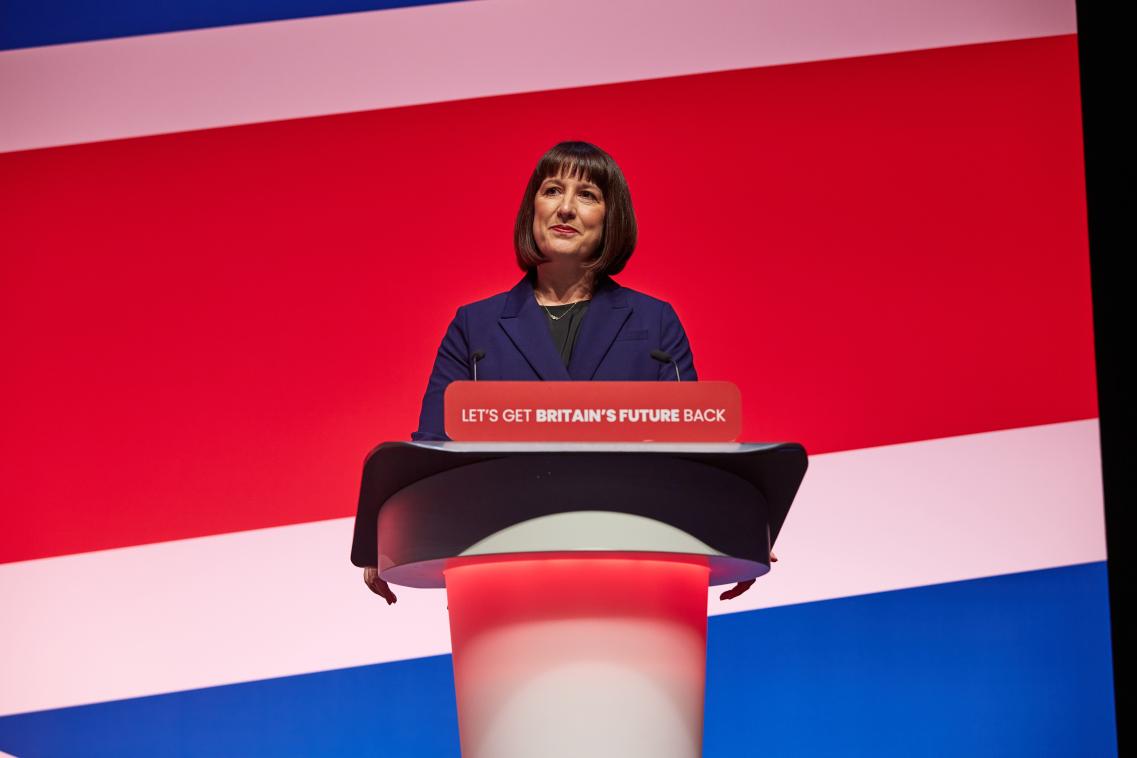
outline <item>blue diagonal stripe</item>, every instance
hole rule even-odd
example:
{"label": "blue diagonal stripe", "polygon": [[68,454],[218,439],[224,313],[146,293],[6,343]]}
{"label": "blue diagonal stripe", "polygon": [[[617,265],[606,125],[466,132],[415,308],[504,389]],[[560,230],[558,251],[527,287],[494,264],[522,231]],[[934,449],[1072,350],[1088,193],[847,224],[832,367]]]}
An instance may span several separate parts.
{"label": "blue diagonal stripe", "polygon": [[98,2],[87,0],[4,0],[0,5],[0,51],[38,46],[251,23],[452,2],[457,0],[105,0]]}
{"label": "blue diagonal stripe", "polygon": [[[1028,757],[1116,756],[1105,563],[1097,563],[714,617],[710,620],[705,755],[709,758],[804,756],[873,756],[877,758],[929,756]],[[442,656],[0,718],[0,749],[19,756],[312,756],[319,755],[457,758],[458,742],[450,657]]]}

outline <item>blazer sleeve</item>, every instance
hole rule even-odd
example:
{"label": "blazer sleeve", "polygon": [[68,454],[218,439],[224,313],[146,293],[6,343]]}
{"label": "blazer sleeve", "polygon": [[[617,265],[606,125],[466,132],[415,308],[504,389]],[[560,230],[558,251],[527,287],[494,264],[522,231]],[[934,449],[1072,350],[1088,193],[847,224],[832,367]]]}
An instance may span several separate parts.
{"label": "blazer sleeve", "polygon": [[458,309],[443,338],[438,351],[422,402],[418,430],[411,435],[413,441],[450,441],[444,430],[444,413],[443,400],[446,387],[453,381],[471,379],[468,333],[468,320],[465,306]]}
{"label": "blazer sleeve", "polygon": [[[698,377],[693,361],[693,357],[687,337],[676,313],[670,303],[664,303],[661,312],[661,349],[669,353],[672,357],[679,370],[679,374],[683,381],[697,381]],[[670,364],[659,364],[659,381],[675,380],[675,368]]]}

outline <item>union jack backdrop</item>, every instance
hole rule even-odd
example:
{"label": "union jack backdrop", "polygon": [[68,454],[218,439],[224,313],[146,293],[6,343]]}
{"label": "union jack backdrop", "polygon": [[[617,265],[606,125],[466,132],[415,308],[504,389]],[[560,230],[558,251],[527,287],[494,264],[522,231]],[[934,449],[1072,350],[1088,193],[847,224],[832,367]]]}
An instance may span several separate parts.
{"label": "union jack backdrop", "polygon": [[511,229],[525,182],[539,154],[561,139],[587,139],[613,154],[628,177],[642,234],[621,283],[671,301],[687,328],[700,378],[735,381],[743,393],[743,440],[803,442],[812,465],[779,539],[776,568],[736,601],[710,599],[706,756],[1100,756],[1116,754],[1075,20],[1073,0],[785,0],[696,2],[496,0],[470,2],[41,0],[0,5],[0,427],[0,750],[16,756],[293,755],[457,756],[458,742],[445,593],[406,589],[392,608],[367,591],[348,557],[362,458],[380,440],[409,438],[437,344],[456,307],[515,284]]}

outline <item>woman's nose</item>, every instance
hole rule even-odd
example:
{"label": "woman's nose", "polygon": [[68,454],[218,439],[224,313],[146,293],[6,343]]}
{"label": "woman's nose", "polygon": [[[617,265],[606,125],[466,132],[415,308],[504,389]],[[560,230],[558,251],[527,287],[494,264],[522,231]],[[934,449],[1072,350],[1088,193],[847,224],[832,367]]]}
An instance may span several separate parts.
{"label": "woman's nose", "polygon": [[562,200],[557,209],[558,215],[562,218],[572,218],[575,214],[573,207],[566,197]]}

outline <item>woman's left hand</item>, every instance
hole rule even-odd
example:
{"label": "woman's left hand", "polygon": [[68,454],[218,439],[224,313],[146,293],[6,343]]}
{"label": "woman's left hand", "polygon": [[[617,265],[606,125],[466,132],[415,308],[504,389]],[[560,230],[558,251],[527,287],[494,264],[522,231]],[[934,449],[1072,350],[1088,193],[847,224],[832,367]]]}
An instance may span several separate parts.
{"label": "woman's left hand", "polygon": [[[751,579],[737,583],[733,588],[720,594],[720,600],[727,600],[732,599],[744,593],[754,584],[755,580]],[[779,561],[776,554],[770,551],[770,559],[771,563]]]}

